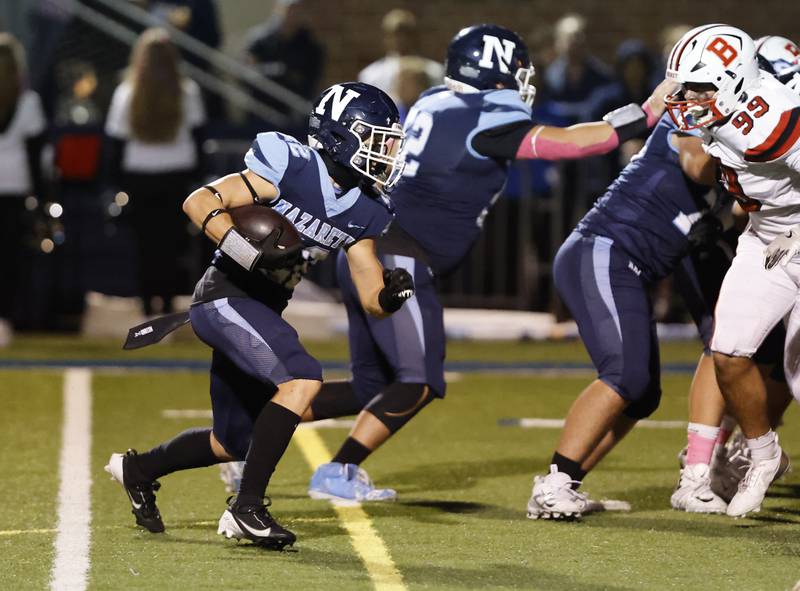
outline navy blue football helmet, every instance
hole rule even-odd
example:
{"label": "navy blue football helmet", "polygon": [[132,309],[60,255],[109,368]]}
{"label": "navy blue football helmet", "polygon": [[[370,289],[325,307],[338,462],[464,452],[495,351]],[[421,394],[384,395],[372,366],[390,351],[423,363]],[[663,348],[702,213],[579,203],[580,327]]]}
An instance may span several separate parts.
{"label": "navy blue football helmet", "polygon": [[525,43],[516,33],[503,27],[487,24],[481,24],[462,29],[453,39],[448,46],[445,81],[449,88],[457,92],[471,92],[499,88],[518,88],[523,101],[530,106],[533,102],[536,90],[532,82],[534,72]]}
{"label": "navy blue football helmet", "polygon": [[398,110],[390,97],[378,88],[364,83],[348,82],[334,85],[324,91],[315,102],[309,120],[309,145],[313,148],[325,151],[335,163],[351,168],[361,175],[375,182],[380,190],[388,192],[398,182],[403,170],[403,163],[399,156],[404,138]]}

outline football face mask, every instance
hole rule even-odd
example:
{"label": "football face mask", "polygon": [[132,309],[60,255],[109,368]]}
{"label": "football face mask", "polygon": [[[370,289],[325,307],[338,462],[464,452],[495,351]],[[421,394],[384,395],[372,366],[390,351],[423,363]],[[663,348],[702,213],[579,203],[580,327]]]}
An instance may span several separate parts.
{"label": "football face mask", "polygon": [[679,129],[685,131],[708,127],[726,118],[726,115],[719,111],[716,105],[716,90],[694,91],[692,98],[687,98],[686,90],[683,86],[679,91],[665,98],[666,107],[672,119]]}
{"label": "football face mask", "polygon": [[536,93],[536,88],[532,81],[535,74],[535,69],[532,65],[526,68],[518,68],[516,71],[514,76],[518,86],[519,92],[523,102],[530,107],[534,101]]}
{"label": "football face mask", "polygon": [[395,124],[390,127],[377,126],[361,121],[354,121],[349,130],[358,137],[360,142],[360,147],[350,160],[351,166],[365,176],[376,182],[380,190],[388,193],[394,187],[401,177],[405,164],[400,156],[405,136],[399,124]]}

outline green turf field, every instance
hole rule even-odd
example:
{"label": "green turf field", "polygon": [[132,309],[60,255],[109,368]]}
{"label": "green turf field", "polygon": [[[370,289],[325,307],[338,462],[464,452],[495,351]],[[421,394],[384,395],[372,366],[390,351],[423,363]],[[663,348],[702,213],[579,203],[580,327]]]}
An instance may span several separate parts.
{"label": "green turf field", "polygon": [[[507,417],[561,418],[589,375],[491,375],[463,372],[451,383],[447,401],[435,403],[364,465],[378,484],[398,488],[400,502],[364,508],[408,589],[735,589],[791,589],[800,576],[800,477],[792,474],[773,488],[761,514],[737,521],[721,516],[693,516],[669,510],[669,496],[677,478],[676,454],[686,438],[682,429],[637,429],[584,483],[591,496],[628,500],[633,512],[589,515],[578,523],[554,523],[526,520],[525,511],[533,473],[544,471],[559,431],[498,426],[497,420]],[[374,583],[335,510],[326,502],[304,497],[311,469],[297,444],[291,445],[271,484],[274,515],[299,535],[293,552],[273,553],[223,539],[214,533],[226,496],[216,467],[164,477],[158,500],[168,533],[156,536],[135,528],[123,490],[108,479],[102,468],[110,453],[132,447],[145,449],[185,428],[207,424],[205,419],[169,419],[162,416],[163,409],[208,409],[207,378],[202,372],[132,372],[96,370],[92,380],[90,589],[371,589]],[[4,453],[0,457],[2,504],[0,522],[0,589],[39,589],[47,587],[54,557],[59,484],[58,467],[61,442],[63,370],[0,370]],[[451,345],[451,360],[583,361],[586,357],[578,343],[502,345],[484,343]],[[120,354],[107,342],[77,344],[66,338],[36,337],[19,340],[3,359],[117,358]],[[664,377],[664,400],[654,419],[684,420],[689,374]],[[134,353],[142,358],[205,359],[207,350],[190,343],[174,343]],[[797,409],[792,408],[780,437],[789,454],[800,450]],[[665,359],[691,363],[700,351],[695,343],[666,345]],[[340,343],[308,345],[321,359],[340,360],[345,349]],[[318,430],[330,450],[347,434],[341,429]]]}

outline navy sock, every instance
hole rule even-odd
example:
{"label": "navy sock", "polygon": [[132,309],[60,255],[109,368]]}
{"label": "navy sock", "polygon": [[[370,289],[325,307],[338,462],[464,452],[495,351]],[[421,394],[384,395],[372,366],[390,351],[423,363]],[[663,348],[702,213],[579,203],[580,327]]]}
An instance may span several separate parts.
{"label": "navy sock", "polygon": [[555,451],[551,460],[551,464],[555,464],[560,472],[568,474],[572,480],[577,481],[578,484],[572,484],[573,489],[577,489],[580,485],[580,483],[586,475],[586,471],[581,468],[581,464],[562,455]]}
{"label": "navy sock", "polygon": [[372,451],[356,440],[352,437],[348,437],[335,456],[331,461],[346,464],[354,464],[359,465],[370,455]]}
{"label": "navy sock", "polygon": [[246,458],[237,502],[238,506],[260,505],[264,497],[269,480],[289,444],[301,417],[290,410],[270,400],[262,409],[253,426],[253,434]]}
{"label": "navy sock", "polygon": [[133,476],[135,480],[152,481],[167,474],[181,470],[207,466],[223,462],[212,451],[210,440],[211,429],[194,428],[184,431],[172,439],[144,453],[138,455],[133,463]]}

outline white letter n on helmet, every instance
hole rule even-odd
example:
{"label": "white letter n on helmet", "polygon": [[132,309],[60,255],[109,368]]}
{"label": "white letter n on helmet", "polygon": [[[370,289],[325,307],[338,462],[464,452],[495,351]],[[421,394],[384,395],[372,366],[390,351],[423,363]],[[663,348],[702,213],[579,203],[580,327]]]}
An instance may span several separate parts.
{"label": "white letter n on helmet", "polygon": [[347,105],[355,98],[361,94],[351,89],[347,89],[343,97],[344,86],[338,85],[334,85],[322,99],[316,108],[314,112],[322,116],[325,112],[326,106],[329,101],[333,99],[331,110],[331,118],[338,121]]}
{"label": "white letter n on helmet", "polygon": [[484,44],[482,57],[478,66],[485,68],[493,68],[493,57],[497,55],[499,68],[502,73],[510,73],[509,64],[510,66],[513,56],[513,52],[516,46],[513,40],[503,39],[490,35],[484,35],[483,40]]}

